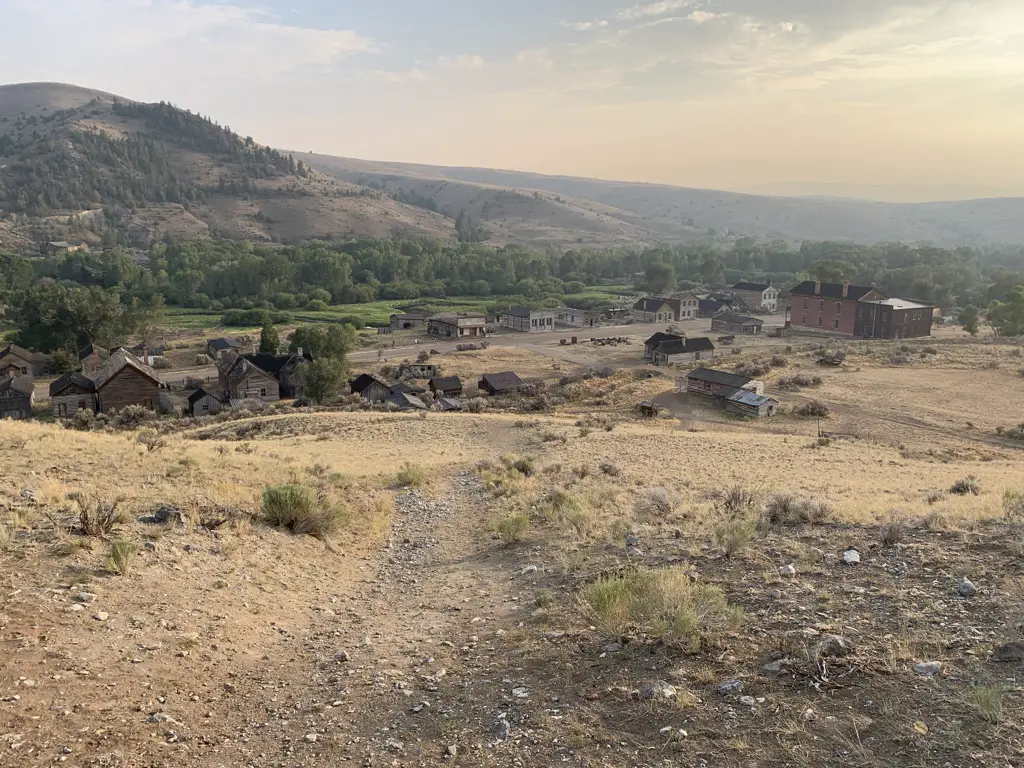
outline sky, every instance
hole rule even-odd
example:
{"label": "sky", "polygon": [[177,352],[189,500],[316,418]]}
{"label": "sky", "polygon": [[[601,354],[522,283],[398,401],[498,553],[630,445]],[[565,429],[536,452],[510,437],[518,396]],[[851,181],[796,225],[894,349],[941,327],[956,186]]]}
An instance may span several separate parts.
{"label": "sky", "polygon": [[902,200],[1024,194],[1024,0],[480,0],[0,0],[0,77],[5,82],[58,81],[96,88],[138,100],[171,102],[209,116],[258,141],[283,148],[370,159],[497,168],[778,194],[828,194]]}

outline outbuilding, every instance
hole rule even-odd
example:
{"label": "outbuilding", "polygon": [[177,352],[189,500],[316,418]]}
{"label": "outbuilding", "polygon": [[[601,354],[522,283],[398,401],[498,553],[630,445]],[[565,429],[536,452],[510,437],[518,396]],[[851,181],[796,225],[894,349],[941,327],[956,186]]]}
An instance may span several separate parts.
{"label": "outbuilding", "polygon": [[391,386],[381,379],[371,374],[364,373],[354,379],[350,382],[350,386],[352,394],[359,394],[363,400],[370,402],[381,402],[387,400],[392,394]]}
{"label": "outbuilding", "polygon": [[0,379],[0,419],[26,419],[31,417],[34,394],[34,384],[31,376],[26,375],[13,378]]}
{"label": "outbuilding", "polygon": [[75,416],[78,411],[85,410],[92,412],[97,411],[97,400],[96,387],[93,380],[80,371],[74,371],[65,374],[50,384],[49,389],[50,398],[54,416],[58,418],[67,418]]}
{"label": "outbuilding", "polygon": [[201,388],[191,394],[187,399],[189,413],[194,417],[199,417],[212,415],[219,412],[225,405],[205,389]]}
{"label": "outbuilding", "polygon": [[493,396],[514,393],[524,384],[519,376],[513,372],[508,371],[491,374],[484,374],[481,378],[478,385],[479,389],[484,391]]}
{"label": "outbuilding", "polygon": [[698,337],[696,338],[666,340],[657,346],[653,354],[653,361],[658,365],[668,365],[705,360],[713,360],[715,351],[715,346],[708,337]]}
{"label": "outbuilding", "polygon": [[777,400],[745,389],[737,389],[731,394],[725,397],[725,409],[752,418],[761,418],[774,416],[779,404]]}
{"label": "outbuilding", "polygon": [[711,330],[716,331],[756,335],[762,333],[763,321],[757,318],[752,317],[729,311],[724,311],[712,317]]}

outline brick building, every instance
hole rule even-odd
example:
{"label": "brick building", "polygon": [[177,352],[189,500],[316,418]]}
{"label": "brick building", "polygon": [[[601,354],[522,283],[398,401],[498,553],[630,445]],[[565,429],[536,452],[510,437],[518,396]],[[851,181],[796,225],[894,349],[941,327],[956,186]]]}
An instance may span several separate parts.
{"label": "brick building", "polygon": [[847,282],[841,283],[824,283],[820,281],[805,281],[791,290],[788,309],[789,315],[789,324],[793,327],[827,331],[851,336],[855,335],[855,328],[859,310],[862,301],[886,299],[888,297],[873,287],[851,285]]}

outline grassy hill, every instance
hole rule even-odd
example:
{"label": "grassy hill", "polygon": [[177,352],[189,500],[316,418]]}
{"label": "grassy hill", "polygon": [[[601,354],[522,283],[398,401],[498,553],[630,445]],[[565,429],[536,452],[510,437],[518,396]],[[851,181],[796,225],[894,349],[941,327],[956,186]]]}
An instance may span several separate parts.
{"label": "grassy hill", "polygon": [[[925,241],[947,246],[989,243],[1024,243],[1024,198],[1000,198],[934,203],[905,204],[834,198],[766,196],[650,184],[611,181],[476,168],[441,167],[311,155],[303,157],[315,168],[349,181],[429,197],[442,206],[468,205],[479,211],[481,222],[499,232],[511,227],[516,233],[536,231],[571,241],[574,228],[585,241],[589,230],[595,240],[611,231],[650,241],[683,241],[708,231],[796,240],[848,239],[864,243],[896,241],[912,242]],[[512,214],[495,202],[514,193],[522,202]],[[565,224],[555,232],[550,222]]]}
{"label": "grassy hill", "polygon": [[25,247],[41,240],[59,238],[123,242],[143,246],[169,232],[185,238],[243,237],[259,241],[289,241],[329,235],[385,236],[406,232],[451,236],[454,223],[434,212],[396,202],[381,193],[320,174],[286,154],[259,145],[202,116],[165,104],[142,104],[99,91],[46,83],[0,86],[0,245]]}

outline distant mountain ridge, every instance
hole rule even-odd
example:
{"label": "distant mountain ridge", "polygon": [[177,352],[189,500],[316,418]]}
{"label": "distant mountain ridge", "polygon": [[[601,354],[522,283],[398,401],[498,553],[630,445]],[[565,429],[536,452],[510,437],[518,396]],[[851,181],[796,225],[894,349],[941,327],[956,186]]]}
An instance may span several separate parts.
{"label": "distant mountain ridge", "polygon": [[[460,194],[469,200],[475,193],[479,207],[496,189],[546,193],[627,223],[632,228],[647,231],[649,239],[686,240],[709,231],[791,240],[851,240],[864,243],[894,241],[913,242],[924,241],[946,246],[1009,243],[1024,244],[1024,198],[996,198],[930,203],[893,203],[839,198],[767,196],[655,184],[612,181],[501,170],[368,161],[309,154],[308,162],[315,168],[347,180],[424,195],[443,184],[447,195],[454,196],[453,185],[466,185]],[[488,225],[487,215],[481,215],[481,222]]]}

